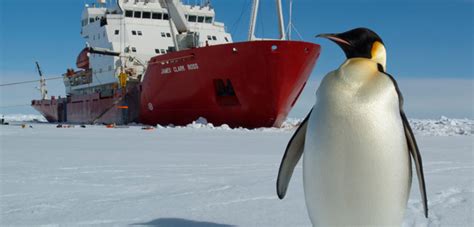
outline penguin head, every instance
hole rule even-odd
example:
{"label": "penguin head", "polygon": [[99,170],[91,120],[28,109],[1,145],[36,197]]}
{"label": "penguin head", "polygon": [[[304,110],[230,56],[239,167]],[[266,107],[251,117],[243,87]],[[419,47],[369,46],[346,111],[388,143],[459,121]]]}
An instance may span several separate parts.
{"label": "penguin head", "polygon": [[386,50],[384,44],[382,40],[376,33],[369,29],[365,28],[357,28],[342,33],[328,34],[322,34],[315,36],[326,38],[336,43],[344,52],[347,58],[347,59],[356,58],[366,58],[371,60],[381,65],[385,72],[386,66]]}

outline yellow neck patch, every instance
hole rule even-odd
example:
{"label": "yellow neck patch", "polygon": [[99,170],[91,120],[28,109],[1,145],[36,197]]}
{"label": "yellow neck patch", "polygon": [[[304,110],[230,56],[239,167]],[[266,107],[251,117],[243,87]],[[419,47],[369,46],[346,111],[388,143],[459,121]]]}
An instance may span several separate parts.
{"label": "yellow neck patch", "polygon": [[371,54],[372,56],[372,60],[382,65],[385,71],[386,69],[386,50],[384,46],[381,42],[377,41],[375,41],[372,46]]}

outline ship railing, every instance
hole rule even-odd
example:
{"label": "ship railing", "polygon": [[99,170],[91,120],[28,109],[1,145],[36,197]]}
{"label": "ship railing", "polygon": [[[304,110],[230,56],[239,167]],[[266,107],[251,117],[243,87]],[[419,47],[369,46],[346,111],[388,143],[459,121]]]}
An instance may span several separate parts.
{"label": "ship railing", "polygon": [[151,60],[153,61],[149,63],[149,65],[162,64],[160,65],[172,64],[184,61],[191,58],[193,58],[196,56],[193,54],[191,54],[189,55],[182,56],[175,58],[168,59],[164,60]]}
{"label": "ship railing", "polygon": [[78,86],[80,85],[92,83],[92,70],[88,69],[89,70],[85,70],[74,72],[71,73],[73,74],[67,74],[69,73],[63,74],[64,79],[67,80],[68,80],[70,86]]}

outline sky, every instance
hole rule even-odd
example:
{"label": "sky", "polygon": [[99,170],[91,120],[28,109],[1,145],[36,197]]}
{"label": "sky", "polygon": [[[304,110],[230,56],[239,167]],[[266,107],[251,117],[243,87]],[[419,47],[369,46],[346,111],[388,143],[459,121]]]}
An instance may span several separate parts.
{"label": "sky", "polygon": [[[474,13],[474,0],[468,0],[341,0],[293,0],[293,23],[297,29],[293,31],[293,39],[317,43],[322,46],[322,53],[310,79],[316,86],[306,88],[313,90],[317,88],[317,82],[328,72],[337,68],[345,59],[343,52],[334,44],[326,40],[314,38],[316,34],[341,32],[358,27],[367,27],[378,33],[384,41],[388,54],[387,71],[397,79],[402,80],[414,91],[406,89],[416,103],[428,95],[434,100],[445,100],[446,94],[455,99],[450,102],[461,102],[458,109],[452,109],[452,103],[432,103],[429,107],[434,111],[415,105],[408,110],[418,118],[433,117],[447,114],[457,117],[473,117],[473,91]],[[0,83],[37,79],[34,63],[38,59],[46,76],[54,77],[60,75],[69,67],[73,67],[78,53],[85,45],[80,35],[80,17],[85,3],[92,3],[92,0],[22,0],[0,0]],[[217,20],[225,23],[228,31],[233,35],[234,41],[245,41],[247,35],[251,0],[212,0],[212,4],[217,12]],[[0,87],[0,113],[21,112],[35,112],[28,108],[3,108],[8,106],[26,104],[33,98],[38,98],[38,92],[34,90],[35,84],[12,87]],[[261,0],[260,12],[257,24],[257,37],[277,38],[277,27],[276,8],[273,0]],[[64,94],[64,88],[60,81],[49,81],[50,94]],[[311,100],[314,91],[310,91],[307,96],[302,96],[301,103],[311,103],[303,100]],[[288,0],[283,0],[286,20],[288,18]],[[297,117],[305,114],[302,110],[293,115]],[[309,104],[305,104],[301,109],[310,108]],[[187,2],[200,2],[195,0],[183,0]],[[412,87],[416,83],[420,87]],[[444,86],[439,86],[442,80]]]}

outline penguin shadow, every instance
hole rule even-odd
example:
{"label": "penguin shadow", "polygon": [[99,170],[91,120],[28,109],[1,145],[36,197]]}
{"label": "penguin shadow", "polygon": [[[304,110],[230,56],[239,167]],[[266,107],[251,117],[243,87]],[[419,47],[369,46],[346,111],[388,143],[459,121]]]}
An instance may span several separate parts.
{"label": "penguin shadow", "polygon": [[144,223],[135,223],[131,225],[143,226],[164,227],[235,227],[235,225],[222,224],[210,222],[197,221],[179,218],[160,218]]}

